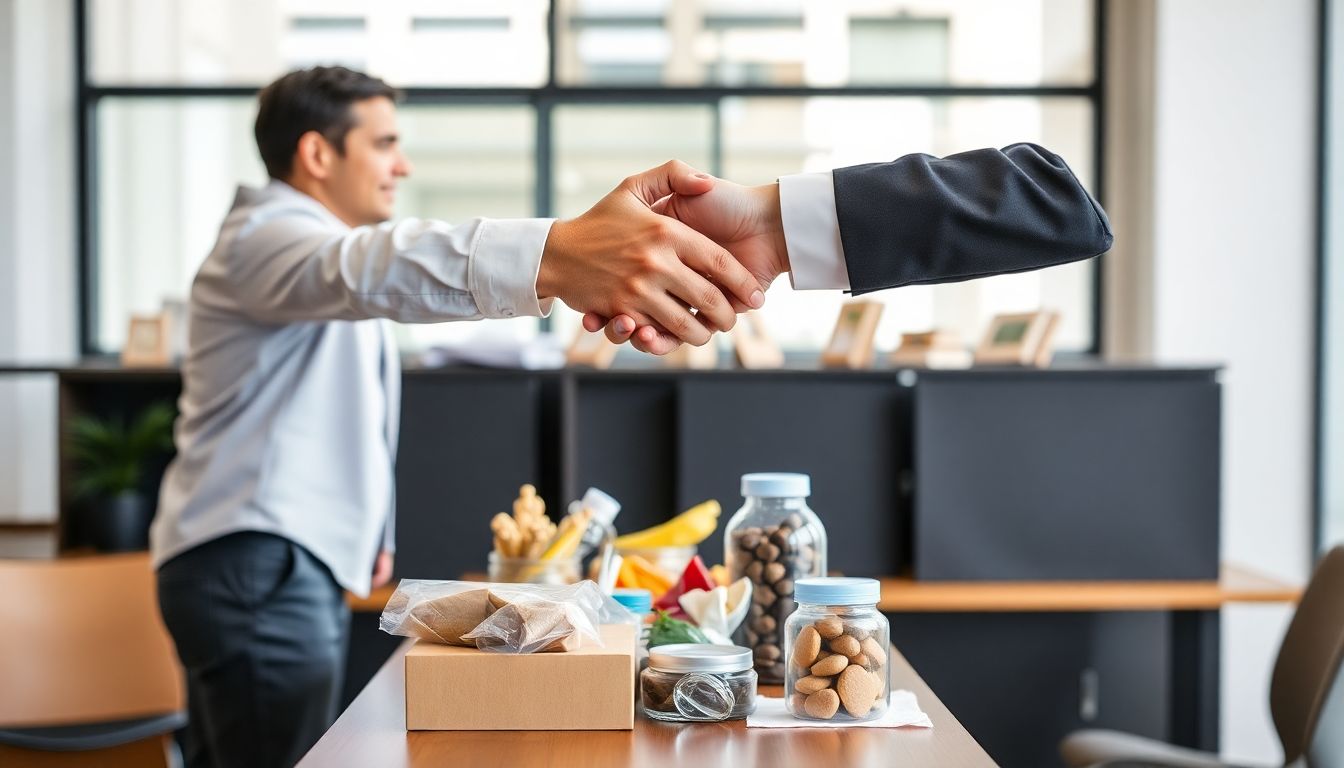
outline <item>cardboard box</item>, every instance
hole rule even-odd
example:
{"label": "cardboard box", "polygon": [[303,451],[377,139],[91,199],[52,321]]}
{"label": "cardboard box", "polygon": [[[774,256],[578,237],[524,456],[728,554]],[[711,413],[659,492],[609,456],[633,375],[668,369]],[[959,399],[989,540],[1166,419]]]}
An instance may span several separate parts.
{"label": "cardboard box", "polygon": [[633,728],[636,661],[636,632],[632,625],[603,625],[600,629],[604,645],[588,644],[567,653],[506,654],[421,642],[412,647],[405,656],[406,720],[407,730],[604,730]]}

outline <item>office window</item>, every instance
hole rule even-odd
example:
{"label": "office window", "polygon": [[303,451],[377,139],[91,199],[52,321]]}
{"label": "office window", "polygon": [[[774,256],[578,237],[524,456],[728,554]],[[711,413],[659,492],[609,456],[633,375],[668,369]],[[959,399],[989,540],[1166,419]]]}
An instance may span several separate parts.
{"label": "office window", "polygon": [[340,64],[367,71],[399,86],[538,86],[545,82],[548,52],[546,0],[483,0],[447,3],[436,0],[400,0],[375,4],[321,0],[231,0],[227,2],[193,2],[189,0],[85,0],[91,81],[100,85],[262,85],[291,69],[319,64]]}
{"label": "office window", "polygon": [[[86,352],[115,352],[122,343],[128,313],[155,310],[165,298],[184,299],[196,268],[209,251],[236,185],[266,182],[251,136],[256,90],[292,67],[340,63],[383,77],[407,93],[398,115],[414,174],[402,184],[397,214],[459,221],[476,216],[574,216],[584,211],[625,177],[675,157],[739,183],[765,183],[784,175],[926,152],[939,154],[1033,140],[1060,152],[1094,193],[1101,169],[1096,126],[1103,96],[1096,69],[1098,22],[1095,4],[1073,0],[954,1],[950,0],[553,0],[396,0],[377,5],[323,0],[240,0],[229,4],[166,0],[83,0],[81,105],[88,139],[81,154],[84,300],[80,339]],[[888,305],[877,342],[891,348],[901,333],[935,326],[955,329],[973,343],[993,313],[1046,307],[1063,311],[1062,349],[1096,350],[1096,275],[1091,262],[1051,270],[946,286],[904,288],[872,296]],[[806,357],[823,345],[845,295],[839,292],[792,292],[785,277],[770,292],[764,316],[787,350]],[[559,305],[551,319],[403,327],[398,336],[408,350],[481,333],[525,337],[546,330],[572,335],[578,315]]]}
{"label": "office window", "polygon": [[558,32],[556,43],[559,82],[568,85],[606,84],[617,63],[634,67],[621,73],[621,80],[664,85],[774,86],[919,85],[980,86],[1090,85],[1094,77],[1095,9],[1091,3],[1066,0],[997,3],[992,0],[773,0],[701,0],[697,2],[630,0],[557,0]]}
{"label": "office window", "polygon": [[1322,552],[1344,541],[1344,118],[1339,109],[1344,94],[1344,14],[1338,2],[1326,2],[1324,6],[1325,26],[1321,150],[1325,161],[1322,168],[1321,249],[1318,327],[1318,368],[1317,545]]}
{"label": "office window", "polygon": [[[569,105],[556,108],[554,116],[555,146],[555,173],[553,177],[554,215],[567,218],[581,214],[633,172],[654,167],[674,157],[699,168],[710,168],[714,135],[713,108],[706,105]],[[551,328],[567,340],[577,331],[582,316],[557,302],[551,318]]]}
{"label": "office window", "polygon": [[255,148],[250,127],[256,111],[253,98],[148,99],[109,97],[98,103],[96,127],[98,168],[94,263],[96,267],[97,349],[118,350],[122,345],[130,313],[158,311],[164,298],[186,297],[196,270],[210,250],[239,183],[261,185],[267,177]]}
{"label": "office window", "polygon": [[[535,205],[535,113],[526,106],[412,104],[399,109],[398,120],[405,151],[413,166],[412,174],[398,186],[397,215],[461,222],[476,217],[510,218],[532,216]],[[532,317],[485,323],[408,324],[399,327],[398,339],[408,349],[423,349],[434,344],[462,340],[483,332],[521,340],[535,335],[538,323]]]}
{"label": "office window", "polygon": [[[1086,186],[1092,187],[1092,112],[1086,99],[1009,97],[899,98],[815,97],[803,99],[727,99],[722,107],[724,177],[746,184],[772,181],[781,166],[807,172],[887,160],[916,151],[944,155],[971,147],[1001,147],[1016,141],[1035,141],[1063,155]],[[1092,339],[1094,262],[1088,261],[1050,269],[938,286],[909,286],[864,296],[885,305],[877,336],[878,348],[895,348],[901,334],[936,327],[958,331],[967,343],[976,342],[994,314],[1048,307],[1062,312],[1056,341],[1061,349],[1088,349]],[[817,349],[825,344],[846,295],[836,291],[792,291],[785,276],[770,289],[762,313],[775,337],[788,349]]]}

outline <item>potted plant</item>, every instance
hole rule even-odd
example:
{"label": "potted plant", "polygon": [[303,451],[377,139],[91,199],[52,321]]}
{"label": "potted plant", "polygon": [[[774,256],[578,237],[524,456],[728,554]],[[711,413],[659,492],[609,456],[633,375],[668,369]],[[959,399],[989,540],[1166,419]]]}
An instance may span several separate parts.
{"label": "potted plant", "polygon": [[103,419],[89,415],[77,416],[70,423],[69,445],[76,473],[72,488],[76,497],[89,500],[93,515],[91,533],[95,547],[103,551],[127,551],[145,548],[152,511],[142,487],[146,466],[172,448],[172,426],[175,416],[173,407],[165,402],[147,407],[128,427],[123,419]]}

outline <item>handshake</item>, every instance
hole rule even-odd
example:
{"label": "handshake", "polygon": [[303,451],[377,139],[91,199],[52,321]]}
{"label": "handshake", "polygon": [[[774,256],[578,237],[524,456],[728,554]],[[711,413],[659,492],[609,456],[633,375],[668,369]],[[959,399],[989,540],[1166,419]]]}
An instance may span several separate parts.
{"label": "handshake", "polygon": [[664,356],[684,343],[701,346],[716,332],[732,329],[738,313],[763,306],[765,291],[779,274],[790,270],[776,183],[747,188],[700,172],[676,160],[628,178],[585,213],[573,219],[556,221],[547,237],[536,281],[538,298],[559,298],[572,308],[584,312],[584,328],[591,332],[603,329],[614,344],[629,341],[638,350]]}

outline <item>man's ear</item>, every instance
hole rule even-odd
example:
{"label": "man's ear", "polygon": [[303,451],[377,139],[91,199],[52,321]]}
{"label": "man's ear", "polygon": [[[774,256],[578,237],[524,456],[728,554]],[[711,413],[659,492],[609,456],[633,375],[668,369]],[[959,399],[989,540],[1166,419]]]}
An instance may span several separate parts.
{"label": "man's ear", "polygon": [[311,129],[300,136],[295,155],[295,170],[302,170],[310,177],[321,180],[328,178],[336,154],[332,146],[320,132]]}

